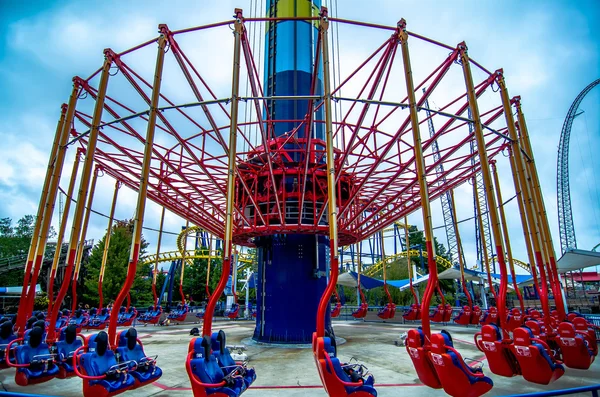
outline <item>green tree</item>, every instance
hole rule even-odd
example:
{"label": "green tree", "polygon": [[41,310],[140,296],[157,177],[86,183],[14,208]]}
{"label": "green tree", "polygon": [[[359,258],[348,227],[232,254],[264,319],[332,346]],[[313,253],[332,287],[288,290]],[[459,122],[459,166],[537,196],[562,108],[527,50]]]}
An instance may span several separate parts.
{"label": "green tree", "polygon": [[[132,241],[133,229],[133,220],[119,221],[113,226],[111,236],[103,282],[103,293],[105,305],[116,298],[122,288],[126,278]],[[93,307],[98,305],[99,301],[98,286],[98,281],[106,238],[106,234],[93,248],[87,264],[83,264],[85,271],[83,278],[83,296],[82,303],[86,303]],[[132,305],[143,306],[151,304],[152,300],[152,282],[150,265],[144,265],[138,263],[135,280],[130,291]],[[140,257],[144,255],[148,244],[142,237]]]}

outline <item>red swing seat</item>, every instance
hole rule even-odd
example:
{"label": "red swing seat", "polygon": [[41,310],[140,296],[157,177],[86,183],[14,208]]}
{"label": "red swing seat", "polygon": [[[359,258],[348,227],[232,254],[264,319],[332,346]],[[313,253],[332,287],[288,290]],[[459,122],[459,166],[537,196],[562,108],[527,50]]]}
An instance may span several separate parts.
{"label": "red swing seat", "polygon": [[548,384],[560,378],[564,373],[564,368],[561,363],[552,359],[552,353],[548,345],[541,339],[535,338],[531,330],[525,327],[521,327],[514,330],[513,335],[514,341],[510,348],[519,363],[523,377],[528,381],[539,384]]}
{"label": "red swing seat", "polygon": [[472,310],[470,306],[464,306],[459,314],[455,317],[453,321],[458,324],[460,325],[464,325],[466,326],[471,324]]}
{"label": "red swing seat", "polygon": [[470,324],[475,325],[479,325],[480,321],[480,318],[482,314],[482,311],[479,306],[475,305],[474,307],[473,305],[471,317]]}
{"label": "red swing seat", "polygon": [[443,387],[444,391],[451,396],[470,397],[478,397],[488,392],[493,386],[492,380],[484,375],[481,369],[474,369],[466,364],[458,351],[454,349],[452,340],[450,334],[445,331],[441,331],[443,332],[431,335],[431,349],[429,355]]}
{"label": "red swing seat", "polygon": [[[510,344],[503,341],[501,332],[498,326],[494,324],[483,325],[481,332],[476,333],[474,337],[475,343],[480,351],[485,354],[491,372],[497,375],[507,377],[512,377],[520,374],[520,369],[518,363],[510,350]],[[482,338],[478,339],[479,335]]]}
{"label": "red swing seat", "polygon": [[498,311],[496,307],[491,307],[485,311],[481,319],[480,318],[480,323],[483,327],[483,325],[494,324],[498,324],[499,320],[498,315]]}
{"label": "red swing seat", "polygon": [[522,326],[524,321],[524,316],[523,316],[518,308],[513,308],[511,310],[507,320],[507,329],[508,331],[512,331],[517,328]]}
{"label": "red swing seat", "polygon": [[420,306],[417,304],[412,304],[410,307],[403,315],[404,320],[411,321],[419,320],[421,319],[421,315]]}
{"label": "red swing seat", "polygon": [[396,309],[396,305],[393,303],[388,303],[386,306],[379,310],[378,314],[376,315],[382,319],[390,319],[394,318]]}
{"label": "red swing seat", "polygon": [[336,356],[335,349],[335,345],[332,345],[332,338],[328,337],[319,337],[314,332],[312,341],[314,358],[324,387],[329,396],[344,397],[350,396],[355,397],[370,397],[377,396],[377,392],[374,386],[374,377],[366,371],[366,369],[358,364],[352,365],[342,364]]}
{"label": "red swing seat", "polygon": [[339,302],[337,302],[335,306],[332,310],[330,315],[331,315],[332,318],[336,318],[337,317],[341,314],[342,304]]}
{"label": "red swing seat", "polygon": [[588,336],[590,345],[588,346],[591,350],[595,357],[598,353],[598,347],[597,343],[596,332],[594,326],[588,323],[586,319],[582,317],[576,317],[570,322],[572,322],[578,334],[579,333],[584,334]]}
{"label": "red swing seat", "polygon": [[453,312],[453,308],[450,304],[446,304],[444,309],[443,322],[446,323],[450,322]]}
{"label": "red swing seat", "polygon": [[589,369],[595,358],[594,351],[589,347],[593,343],[589,338],[588,334],[578,333],[575,327],[572,323],[564,322],[559,325],[557,341],[560,347],[562,354],[562,358],[565,365],[570,368],[581,369],[585,370]]}
{"label": "red swing seat", "polygon": [[366,317],[368,310],[368,304],[366,303],[361,303],[360,307],[355,311],[352,314],[353,317],[358,319]]}
{"label": "red swing seat", "polygon": [[430,321],[439,323],[443,322],[444,318],[445,310],[444,306],[441,304],[439,304],[434,311],[430,316]]}
{"label": "red swing seat", "polygon": [[436,389],[442,388],[442,384],[434,367],[430,357],[427,353],[427,348],[425,345],[425,336],[421,328],[408,330],[406,342],[406,349],[410,356],[420,381],[427,386]]}

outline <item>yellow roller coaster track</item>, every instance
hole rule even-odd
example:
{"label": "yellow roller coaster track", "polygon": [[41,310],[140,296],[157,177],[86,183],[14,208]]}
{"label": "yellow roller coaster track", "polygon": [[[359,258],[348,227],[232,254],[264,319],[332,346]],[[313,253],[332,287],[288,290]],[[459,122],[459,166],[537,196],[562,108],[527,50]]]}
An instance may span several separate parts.
{"label": "yellow roller coaster track", "polygon": [[[397,254],[386,256],[386,258],[377,262],[371,266],[364,272],[366,276],[371,276],[375,274],[382,269],[384,262],[388,266],[397,259],[402,258],[407,258],[407,252],[404,251]],[[436,256],[436,262],[441,265],[445,268],[449,268],[453,267],[452,263],[445,258],[440,256]],[[514,259],[514,264],[520,267],[529,272],[530,272],[530,268],[528,264],[523,262],[519,260]],[[412,258],[416,258],[420,257],[420,251],[416,250],[409,250],[408,253],[408,256]],[[424,259],[427,255],[427,251],[422,252]],[[474,270],[475,268],[471,269]]]}

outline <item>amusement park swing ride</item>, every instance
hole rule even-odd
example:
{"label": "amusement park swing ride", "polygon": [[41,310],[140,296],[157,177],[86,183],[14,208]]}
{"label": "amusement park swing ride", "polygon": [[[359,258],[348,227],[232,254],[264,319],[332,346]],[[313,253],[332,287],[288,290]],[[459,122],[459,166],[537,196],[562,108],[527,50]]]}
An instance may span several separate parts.
{"label": "amusement park swing ride", "polygon": [[[311,344],[320,379],[329,396],[377,396],[375,379],[362,364],[340,362],[331,318],[337,313],[329,306],[340,274],[340,249],[381,233],[415,211],[421,211],[429,279],[421,302],[416,299],[404,319],[420,321],[421,327],[409,330],[406,350],[422,383],[455,396],[480,396],[494,386],[481,369],[469,366],[455,348],[449,331],[432,332],[431,321],[449,322],[452,311],[444,301],[430,320],[429,307],[436,289],[440,295],[430,202],[445,196],[454,207],[454,191],[465,183],[473,183],[475,197],[483,197],[491,231],[488,241],[500,272],[500,290],[475,341],[495,375],[547,384],[563,376],[565,367],[588,369],[597,353],[594,330],[581,316],[566,314],[547,217],[519,96],[510,98],[502,69],[490,71],[471,58],[465,41],[451,46],[408,30],[404,18],[389,26],[331,17],[319,0],[299,2],[295,9],[268,2],[267,15],[246,18],[238,8],[230,20],[174,31],[162,23],[158,36],[120,53],[106,48],[103,65],[88,78],[74,77],[70,100],[62,108],[37,215],[17,320],[2,357],[6,366],[17,367],[16,384],[27,385],[64,377],[80,376],[85,396],[110,396],[150,384],[163,375],[156,357],[147,357],[134,329],[118,331],[129,320],[118,310],[129,295],[140,259],[140,246],[147,199],[166,209],[223,241],[220,280],[206,306],[200,336],[190,341],[185,365],[195,396],[240,396],[261,373],[230,358],[224,330],[213,330],[213,314],[231,273],[235,245],[256,248],[257,284],[256,342],[282,344]],[[102,295],[103,266],[98,285],[101,301],[96,313],[107,316],[90,336],[79,335],[77,323],[62,323],[61,306],[70,286],[75,290],[97,174],[110,175],[116,182],[108,226],[112,227],[118,189],[124,185],[138,192],[127,278],[109,315],[104,309]],[[36,285],[67,151],[78,148],[67,194],[72,195],[81,157],[83,161],[71,232],[64,280],[56,295],[51,294],[44,325],[26,324],[33,311],[33,295],[26,291]],[[515,273],[498,178],[503,153],[508,156],[531,267],[543,313],[527,314],[523,305],[507,317],[508,272]],[[190,56],[189,44],[224,33],[233,34],[231,84],[225,94],[205,77],[207,68],[225,67]],[[339,44],[329,38],[331,30],[350,26],[375,32],[382,39],[367,57],[350,62],[342,77]],[[466,325],[478,323],[480,308],[473,304],[466,288],[469,303],[454,321]],[[257,58],[250,32],[265,26],[264,60]],[[396,308],[387,288],[385,260],[382,266],[387,303],[378,316],[393,319]],[[463,286],[467,285],[456,215],[449,217],[454,229]],[[157,52],[153,72],[135,56]],[[291,318],[287,303],[301,292],[305,298]],[[412,69],[411,54],[425,55],[429,66]],[[160,315],[154,278],[154,304],[148,322]],[[354,316],[363,318],[369,307],[364,301]],[[182,281],[187,248],[180,246]],[[160,239],[155,257],[143,259],[158,266]],[[185,297],[181,287],[182,311],[175,316],[186,316]],[[550,292],[556,300],[556,312],[547,305]],[[59,240],[67,235],[62,226]],[[359,285],[361,269],[358,251]]]}

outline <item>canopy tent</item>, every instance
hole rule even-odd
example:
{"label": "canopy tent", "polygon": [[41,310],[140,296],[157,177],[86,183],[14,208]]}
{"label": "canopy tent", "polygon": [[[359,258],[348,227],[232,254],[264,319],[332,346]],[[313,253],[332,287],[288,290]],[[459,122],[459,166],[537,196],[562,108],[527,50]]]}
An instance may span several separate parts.
{"label": "canopy tent", "polygon": [[[359,276],[354,272],[347,272],[349,273],[344,273],[339,276],[337,284],[343,286],[356,288],[358,284],[357,280]],[[366,290],[369,290],[378,287],[382,287],[384,284],[382,280],[375,279],[361,274],[361,287]]]}
{"label": "canopy tent", "polygon": [[[0,295],[14,295],[16,296],[21,295],[22,287],[20,286],[16,286],[18,287],[0,287]],[[35,293],[36,295],[41,293],[42,292],[41,285],[37,284],[35,287]]]}
{"label": "canopy tent", "polygon": [[593,266],[597,266],[600,265],[600,252],[577,249],[568,249],[559,260],[557,264],[558,273],[565,273],[570,271],[577,270]]}
{"label": "canopy tent", "polygon": [[388,279],[387,284],[393,286],[402,290],[405,286],[408,286],[410,282],[409,279],[405,279],[401,280],[389,280]]}

